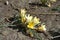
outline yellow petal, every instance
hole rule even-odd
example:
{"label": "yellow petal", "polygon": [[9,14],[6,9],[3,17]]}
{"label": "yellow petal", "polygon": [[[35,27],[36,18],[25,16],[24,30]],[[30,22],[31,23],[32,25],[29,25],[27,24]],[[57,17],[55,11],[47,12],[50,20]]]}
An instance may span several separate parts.
{"label": "yellow petal", "polygon": [[34,18],[33,20],[35,24],[36,24],[40,23],[39,18],[35,17]]}
{"label": "yellow petal", "polygon": [[33,37],[34,36],[32,32],[30,32],[30,36]]}
{"label": "yellow petal", "polygon": [[31,15],[29,13],[26,17],[26,22],[31,22],[33,18],[33,16],[29,16]]}
{"label": "yellow petal", "polygon": [[31,29],[34,29],[34,24],[35,23],[31,22],[29,23],[28,23],[27,27]]}
{"label": "yellow petal", "polygon": [[49,2],[48,7],[51,7],[51,3],[50,4]]}
{"label": "yellow petal", "polygon": [[24,13],[25,15],[26,11],[25,9],[21,9],[21,13]]}

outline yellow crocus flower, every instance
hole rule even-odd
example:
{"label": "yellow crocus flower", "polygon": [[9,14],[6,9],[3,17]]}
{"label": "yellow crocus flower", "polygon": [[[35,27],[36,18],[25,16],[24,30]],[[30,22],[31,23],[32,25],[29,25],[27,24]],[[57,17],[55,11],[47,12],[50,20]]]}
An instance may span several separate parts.
{"label": "yellow crocus flower", "polygon": [[41,24],[43,25],[39,26],[37,30],[40,31],[46,31],[45,25]]}
{"label": "yellow crocus flower", "polygon": [[26,21],[26,16],[25,18],[26,14],[26,10],[25,9],[21,9],[21,14],[20,12],[21,20],[23,23]]}
{"label": "yellow crocus flower", "polygon": [[21,13],[20,14],[21,18],[24,18],[26,15],[26,10],[25,9],[21,9]]}
{"label": "yellow crocus flower", "polygon": [[31,18],[30,21],[28,20],[29,21],[27,27],[31,29],[36,29],[35,26],[36,25],[40,23],[39,18],[35,17],[32,19],[32,16],[29,17]]}

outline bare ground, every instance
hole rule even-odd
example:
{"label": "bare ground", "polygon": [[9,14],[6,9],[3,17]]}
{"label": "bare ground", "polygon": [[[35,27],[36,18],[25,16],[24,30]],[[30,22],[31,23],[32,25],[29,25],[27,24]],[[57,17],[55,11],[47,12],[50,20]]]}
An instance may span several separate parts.
{"label": "bare ground", "polygon": [[[38,2],[39,4],[39,0],[38,1],[34,0],[33,1],[31,0],[0,0],[0,20],[2,18],[14,16],[12,15],[17,14],[19,13],[18,8],[20,10],[22,8],[26,8],[29,14],[30,13],[32,15],[39,17],[43,23],[44,22],[46,25],[47,31],[50,31],[50,33],[52,36],[60,35],[60,11],[53,11],[50,9],[57,7],[55,6],[59,6],[60,4],[60,0],[59,0],[55,3],[52,5],[53,6],[49,8],[49,7],[42,6],[38,4],[38,5],[35,4],[34,6],[32,3],[32,5],[28,3],[32,2],[30,3],[34,2],[34,3]],[[0,29],[0,40],[36,40],[38,39],[29,38],[31,37],[27,36],[21,32],[18,32],[18,31],[17,27],[16,29],[7,27],[4,27]],[[49,40],[42,34],[40,34],[43,39],[44,40]],[[59,38],[53,39],[54,40],[60,40],[60,36]],[[10,2],[9,3],[7,6],[6,1]],[[52,30],[52,34],[51,32]],[[54,35],[54,34],[55,34],[56,35]]]}

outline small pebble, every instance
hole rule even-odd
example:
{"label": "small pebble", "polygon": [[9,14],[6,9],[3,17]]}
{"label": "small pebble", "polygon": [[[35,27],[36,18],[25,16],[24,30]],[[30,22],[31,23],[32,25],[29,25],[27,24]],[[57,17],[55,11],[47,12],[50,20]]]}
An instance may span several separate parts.
{"label": "small pebble", "polygon": [[7,1],[3,4],[8,5],[10,3]]}
{"label": "small pebble", "polygon": [[6,2],[7,6],[9,3],[7,0]]}

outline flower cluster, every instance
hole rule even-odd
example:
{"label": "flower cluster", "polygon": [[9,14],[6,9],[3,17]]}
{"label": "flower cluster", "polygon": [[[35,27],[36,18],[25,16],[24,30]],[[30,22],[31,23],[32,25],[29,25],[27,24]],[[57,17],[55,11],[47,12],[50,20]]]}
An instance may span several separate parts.
{"label": "flower cluster", "polygon": [[[41,22],[39,18],[35,16],[36,17],[31,16],[30,14],[26,14],[27,11],[25,9],[21,9],[20,15],[21,19],[21,22],[25,24],[26,26],[25,27],[29,29],[30,31],[30,29],[40,31],[44,32],[45,31],[46,31],[45,25],[43,24],[41,24]],[[30,36],[34,35],[31,33],[33,32],[28,32],[30,33]],[[36,27],[36,25],[38,25],[39,23],[40,25]]]}
{"label": "flower cluster", "polygon": [[36,17],[31,16],[30,14],[26,14],[27,11],[25,9],[21,9],[21,13],[20,13],[22,24],[23,22],[26,26],[27,24],[27,28],[32,29],[42,30],[45,31],[46,30],[45,25],[41,24],[40,26],[36,27],[34,26],[41,23],[40,19]]}

